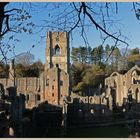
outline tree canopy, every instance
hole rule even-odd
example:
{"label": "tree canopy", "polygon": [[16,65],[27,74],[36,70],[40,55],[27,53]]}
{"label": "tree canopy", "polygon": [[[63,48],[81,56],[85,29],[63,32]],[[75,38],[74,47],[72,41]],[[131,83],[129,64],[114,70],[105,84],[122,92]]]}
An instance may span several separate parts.
{"label": "tree canopy", "polygon": [[[87,47],[88,45],[88,38],[87,34],[88,30],[94,31],[97,30],[101,39],[104,45],[105,41],[111,40],[115,44],[112,46],[117,46],[118,43],[128,46],[127,37],[123,34],[121,32],[117,25],[118,23],[114,16],[119,13],[119,7],[120,3],[114,2],[116,3],[106,2],[99,3],[91,2],[79,2],[53,3],[49,2],[45,3],[27,3],[15,4],[15,5],[11,2],[1,2],[0,5],[0,44],[1,54],[6,61],[8,51],[13,51],[16,46],[14,42],[19,41],[18,34],[23,33],[31,34],[35,30],[31,30],[36,28],[36,34],[44,30],[68,31],[72,37],[75,32],[79,32],[79,38],[81,35]],[[48,12],[42,16],[45,18],[38,22],[37,20],[33,22],[32,17],[36,11],[36,13],[43,13],[44,8]],[[137,2],[130,3],[135,14],[138,21],[140,16],[139,8],[140,4]],[[41,39],[44,35],[40,35]],[[37,45],[34,43],[33,47]],[[95,53],[98,50],[94,50]],[[85,59],[81,61],[85,61]],[[13,54],[14,56],[14,51]],[[96,62],[96,58],[95,59]]]}
{"label": "tree canopy", "polygon": [[[85,46],[73,47],[71,55],[72,61],[71,73],[73,90],[78,92],[87,89],[91,90],[95,87],[98,87],[100,83],[103,83],[104,78],[110,74],[114,71],[124,72],[126,71],[136,64],[139,64],[140,54],[138,48],[131,49],[128,53],[123,53],[119,46],[124,45],[127,51],[128,44],[127,38],[116,25],[117,23],[117,19],[114,19],[114,15],[119,14],[119,3],[115,2],[116,3],[106,2],[100,3],[90,2],[52,3],[23,3],[17,7],[10,2],[0,2],[0,46],[1,60],[7,61],[8,52],[12,51],[15,59],[16,56],[14,50],[16,44],[19,40],[18,37],[19,33],[23,33],[32,34],[33,30],[31,30],[37,28],[36,34],[44,30],[47,31],[49,30],[54,31],[65,31],[69,32],[71,38],[75,32],[79,32],[79,38],[80,36],[84,39]],[[33,57],[29,52],[27,55],[23,54],[16,59],[16,73],[17,77],[35,76],[39,76],[44,67],[40,61],[36,62],[33,62]],[[92,47],[89,45],[87,33],[89,30],[93,32],[97,30],[102,41],[100,45]],[[46,17],[41,21],[33,23],[32,20],[33,12],[30,11],[36,11],[36,13],[43,13],[43,9],[47,9]],[[136,2],[131,3],[133,12],[134,12],[137,19],[140,20],[140,4]],[[7,76],[6,71],[7,67],[7,63],[1,63],[1,77]],[[107,40],[111,40],[111,44],[104,46]],[[42,38],[42,35],[39,36]],[[31,46],[34,47],[35,45]],[[96,39],[96,37],[93,38]]]}
{"label": "tree canopy", "polygon": [[[78,52],[78,56],[81,56],[80,51],[81,48],[80,47],[76,48],[72,48],[73,50],[72,49],[72,61],[73,63],[71,67],[72,86],[73,91],[79,93],[84,93],[84,95],[87,95],[88,93],[88,89],[92,90],[95,92],[98,88],[101,83],[104,87],[104,82],[105,78],[115,71],[122,73],[124,73],[134,66],[134,65],[138,65],[140,62],[140,56],[139,49],[137,48],[130,49],[126,56],[123,55],[123,51],[117,47],[111,46],[107,44],[105,47],[101,45],[100,45],[96,47],[92,48],[88,56],[93,59],[90,59],[90,63],[88,63],[85,61],[79,61],[79,59],[75,59]],[[84,47],[83,46],[83,50],[85,50],[88,48]],[[73,53],[73,52],[77,52],[75,53]]]}

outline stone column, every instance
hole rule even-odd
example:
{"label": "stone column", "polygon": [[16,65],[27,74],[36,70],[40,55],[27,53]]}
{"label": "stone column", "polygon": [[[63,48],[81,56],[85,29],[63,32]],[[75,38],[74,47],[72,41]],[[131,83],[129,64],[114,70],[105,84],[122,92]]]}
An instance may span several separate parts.
{"label": "stone column", "polygon": [[13,58],[10,62],[9,67],[10,65],[9,72],[9,77],[8,82],[8,86],[14,86],[14,88],[16,84],[15,81],[16,83],[15,78],[15,71],[14,64],[14,60]]}

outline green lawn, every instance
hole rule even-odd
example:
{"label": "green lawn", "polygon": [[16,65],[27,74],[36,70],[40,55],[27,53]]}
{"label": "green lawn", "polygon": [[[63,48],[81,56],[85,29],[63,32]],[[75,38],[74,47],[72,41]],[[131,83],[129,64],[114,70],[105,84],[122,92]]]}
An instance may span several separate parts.
{"label": "green lawn", "polygon": [[76,138],[88,137],[95,138],[93,137],[102,138],[128,138],[129,134],[129,133],[126,127],[122,126],[107,126],[109,127],[104,127],[88,128],[69,128],[67,131],[67,137],[78,137]]}

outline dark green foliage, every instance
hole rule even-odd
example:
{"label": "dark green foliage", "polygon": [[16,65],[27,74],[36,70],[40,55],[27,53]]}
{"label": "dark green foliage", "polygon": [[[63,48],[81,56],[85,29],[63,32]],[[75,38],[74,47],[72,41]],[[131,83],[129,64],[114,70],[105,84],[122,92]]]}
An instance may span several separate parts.
{"label": "dark green foliage", "polygon": [[44,66],[41,61],[37,61],[32,64],[28,66],[25,66],[21,64],[17,64],[15,67],[16,73],[16,77],[39,77],[41,73],[42,71],[43,73],[44,67]]}
{"label": "dark green foliage", "polygon": [[0,62],[0,78],[8,78],[8,72],[9,66],[6,64],[2,62]]}
{"label": "dark green foliage", "polygon": [[80,46],[79,48],[75,48],[73,47],[72,49],[71,56],[73,63],[78,62],[79,63],[83,63],[81,64],[86,63],[87,63],[91,61],[91,54],[90,56],[91,51],[91,47],[86,47]]}
{"label": "dark green foliage", "polygon": [[32,30],[35,25],[32,23],[31,18],[32,17],[24,8],[23,10],[23,6],[16,7],[12,8],[11,3],[7,2],[0,2],[0,49],[1,47],[0,52],[2,62],[4,59],[6,63],[7,59],[6,53],[11,52],[11,51],[14,52],[14,48],[16,47],[17,42],[20,42],[21,38],[20,38],[18,33],[21,33],[32,34],[33,30]]}
{"label": "dark green foliage", "polygon": [[104,46],[100,45],[97,47],[93,48],[92,52],[91,50],[91,55],[93,63],[98,64],[102,62],[104,56],[104,52],[103,47]]}
{"label": "dark green foliage", "polygon": [[17,64],[21,64],[26,67],[32,64],[34,60],[34,55],[29,52],[26,52],[22,53],[17,56],[16,55],[15,62]]}
{"label": "dark green foliage", "polygon": [[128,138],[128,137],[130,134],[128,130],[125,126],[104,126],[100,127],[84,127],[86,128],[82,127],[84,128],[78,127],[80,128],[71,128],[73,129],[69,128],[67,131],[67,137],[72,138]]}
{"label": "dark green foliage", "polygon": [[[126,51],[125,53],[116,46],[112,46],[106,45],[105,47],[101,45],[98,46],[92,49],[91,47],[87,48],[86,47],[72,48],[72,58],[73,64],[71,68],[71,74],[72,88],[73,92],[77,92],[79,94],[84,93],[85,96],[87,96],[90,88],[90,91],[95,91],[99,86],[101,83],[104,87],[104,82],[105,78],[111,74],[112,72],[117,71],[124,74],[127,71],[135,65],[137,64],[138,66],[140,63],[140,58],[139,49],[137,48],[131,49],[128,54]],[[123,55],[126,54],[128,55]]]}
{"label": "dark green foliage", "polygon": [[137,48],[135,48],[130,51],[130,55],[134,55],[139,54],[139,49]]}

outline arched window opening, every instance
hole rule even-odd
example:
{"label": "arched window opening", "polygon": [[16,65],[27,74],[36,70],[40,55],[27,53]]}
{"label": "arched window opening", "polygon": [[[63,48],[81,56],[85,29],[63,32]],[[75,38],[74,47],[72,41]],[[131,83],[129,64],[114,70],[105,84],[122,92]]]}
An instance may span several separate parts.
{"label": "arched window opening", "polygon": [[55,48],[55,55],[59,56],[60,54],[60,49],[59,45],[56,45]]}
{"label": "arched window opening", "polygon": [[92,98],[90,98],[90,103],[92,103]]}
{"label": "arched window opening", "polygon": [[49,86],[49,79],[46,79],[46,86]]}
{"label": "arched window opening", "polygon": [[29,94],[27,94],[26,96],[26,100],[28,103],[29,99]]}
{"label": "arched window opening", "polygon": [[56,64],[56,67],[59,68],[59,64]]}
{"label": "arched window opening", "polygon": [[37,94],[37,101],[40,101],[40,96],[41,95]]}
{"label": "arched window opening", "polygon": [[137,83],[134,77],[133,79],[133,84],[136,84]]}
{"label": "arched window opening", "polygon": [[62,87],[63,85],[63,81],[61,79],[60,84]]}

